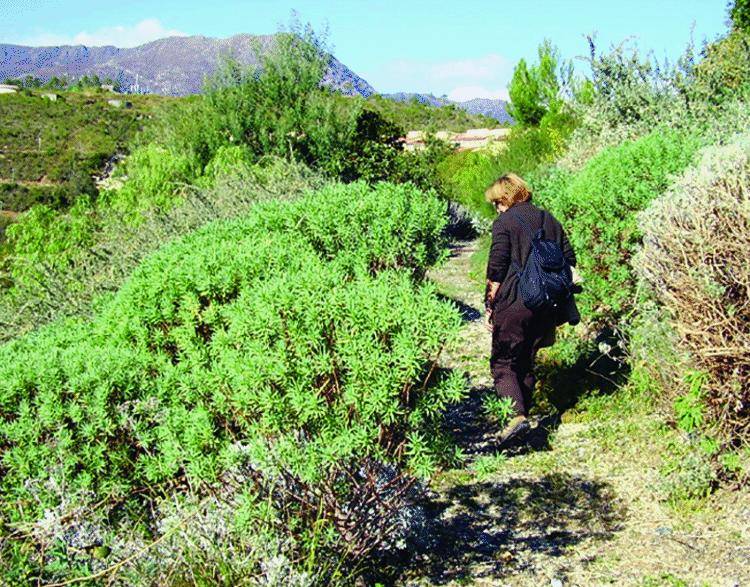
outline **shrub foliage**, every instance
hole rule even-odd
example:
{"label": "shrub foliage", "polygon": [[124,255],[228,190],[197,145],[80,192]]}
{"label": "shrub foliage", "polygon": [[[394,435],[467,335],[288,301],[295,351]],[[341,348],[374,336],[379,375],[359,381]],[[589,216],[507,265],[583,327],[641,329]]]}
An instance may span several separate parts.
{"label": "shrub foliage", "polygon": [[641,215],[640,222],[645,235],[643,248],[636,263],[639,273],[651,287],[653,293],[669,314],[683,348],[689,352],[697,367],[711,377],[703,387],[703,399],[709,408],[712,418],[732,440],[750,441],[750,358],[748,354],[750,347],[750,261],[748,256],[750,221],[750,138],[745,134],[729,146],[705,148],[699,164],[687,170],[679,180]]}
{"label": "shrub foliage", "polygon": [[537,183],[536,193],[542,204],[550,209],[565,226],[572,245],[577,253],[580,270],[585,280],[584,292],[580,297],[582,312],[591,323],[600,327],[611,324],[634,307],[636,282],[631,261],[642,240],[635,213],[645,208],[666,189],[673,174],[679,173],[690,163],[698,142],[678,133],[660,132],[607,149],[592,159],[580,173],[571,175],[561,170]]}
{"label": "shrub foliage", "polygon": [[[195,491],[205,491],[232,467],[246,467],[259,489],[284,485],[270,494],[289,519],[293,551],[304,551],[304,533],[323,527],[346,544],[333,552],[364,556],[379,544],[376,533],[351,526],[394,515],[393,509],[362,510],[364,518],[350,515],[359,496],[371,486],[374,463],[387,462],[425,476],[452,456],[436,426],[441,410],[463,395],[463,380],[436,370],[438,357],[461,323],[454,309],[418,280],[428,266],[442,257],[441,233],[445,223],[444,203],[409,186],[333,186],[296,202],[259,204],[247,217],[209,225],[166,246],[146,259],[92,321],[68,320],[0,347],[0,426],[2,514],[9,527],[27,526],[74,497],[84,503],[144,502],[185,482]],[[30,550],[21,558],[48,578],[71,571],[70,545],[61,538],[49,567]],[[411,483],[401,475],[404,488]]]}

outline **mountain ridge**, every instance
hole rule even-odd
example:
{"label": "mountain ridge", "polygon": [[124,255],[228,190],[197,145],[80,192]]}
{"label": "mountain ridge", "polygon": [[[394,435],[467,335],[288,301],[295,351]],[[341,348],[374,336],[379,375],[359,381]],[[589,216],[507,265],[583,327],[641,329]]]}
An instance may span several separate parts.
{"label": "mountain ridge", "polygon": [[[132,93],[152,93],[175,96],[182,96],[200,92],[205,78],[216,70],[220,57],[229,54],[245,65],[258,64],[256,45],[261,52],[268,50],[276,35],[254,35],[242,33],[224,38],[215,38],[202,35],[165,37],[131,48],[119,48],[112,45],[93,47],[82,45],[69,45],[36,47],[14,44],[0,44],[0,79],[23,77],[29,75],[45,80],[55,76],[77,77],[95,74],[118,81],[125,90]],[[375,91],[369,83],[330,54],[329,66],[324,79],[325,84],[346,95],[371,96]]]}
{"label": "mountain ridge", "polygon": [[[241,33],[229,37],[219,38],[202,35],[164,37],[132,48],[120,48],[113,45],[96,46],[76,45],[43,46],[37,47],[15,44],[0,44],[0,80],[30,75],[46,81],[54,76],[75,78],[94,74],[117,81],[126,93],[150,93],[174,96],[181,96],[198,93],[202,90],[205,78],[215,72],[221,56],[230,55],[244,65],[258,64],[256,49],[266,52],[274,42],[275,35],[257,35]],[[438,107],[452,104],[473,114],[485,114],[505,123],[511,123],[506,101],[476,99],[463,102],[457,102],[427,94],[400,92],[381,96],[401,102],[416,99],[420,102]],[[323,80],[325,85],[345,95],[358,95],[366,98],[376,93],[375,89],[364,79],[338,60],[334,55],[329,54],[329,65]]]}

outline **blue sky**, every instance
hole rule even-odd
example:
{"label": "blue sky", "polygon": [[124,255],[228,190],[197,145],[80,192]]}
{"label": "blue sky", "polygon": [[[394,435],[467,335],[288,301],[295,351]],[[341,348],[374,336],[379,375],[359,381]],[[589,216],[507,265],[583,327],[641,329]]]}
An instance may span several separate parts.
{"label": "blue sky", "polygon": [[596,32],[601,48],[632,37],[641,49],[654,52],[657,57],[674,59],[683,51],[692,33],[697,44],[722,34],[726,28],[726,0],[632,0],[620,2],[584,0],[554,1],[455,0],[451,1],[393,0],[301,0],[291,3],[275,0],[216,1],[172,0],[47,0],[0,0],[0,42],[38,45],[72,44],[132,46],[168,35],[184,34],[226,37],[238,33],[273,33],[289,21],[291,10],[296,10],[303,21],[310,21],[317,30],[328,25],[329,40],[337,57],[381,92],[412,91],[446,94],[455,99],[504,96],[514,66],[521,57],[533,58],[539,41],[549,37],[567,58],[575,58],[588,52],[584,35]]}

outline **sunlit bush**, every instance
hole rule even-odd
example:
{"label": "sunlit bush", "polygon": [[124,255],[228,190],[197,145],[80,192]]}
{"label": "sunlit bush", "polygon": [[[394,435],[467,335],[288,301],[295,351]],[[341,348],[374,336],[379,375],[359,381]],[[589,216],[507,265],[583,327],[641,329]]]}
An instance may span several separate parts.
{"label": "sunlit bush", "polygon": [[582,312],[588,322],[602,326],[610,324],[632,308],[635,301],[635,277],[631,263],[641,241],[641,235],[635,214],[644,209],[668,187],[672,175],[679,173],[689,164],[697,147],[697,141],[681,134],[665,132],[651,134],[639,140],[608,149],[591,159],[584,169],[565,180],[563,175],[538,190],[539,197],[564,225],[578,257],[578,267],[585,280],[584,293],[578,297]]}
{"label": "sunlit bush", "polygon": [[[433,287],[418,282],[428,265],[442,257],[443,202],[410,186],[332,186],[295,202],[258,204],[246,217],[212,224],[170,243],[147,258],[91,320],[60,322],[0,347],[0,427],[2,516],[12,525],[41,524],[46,511],[68,516],[63,506],[102,509],[110,514],[109,531],[146,532],[135,520],[166,494],[208,494],[233,474],[255,491],[260,505],[243,509],[259,530],[267,529],[286,542],[285,551],[297,561],[313,553],[317,561],[333,557],[335,569],[367,554],[387,540],[415,476],[425,476],[456,456],[438,425],[443,409],[463,396],[463,378],[435,369],[441,352],[457,333],[461,321],[451,304],[438,300]],[[27,578],[23,570],[52,579],[88,572],[98,562],[67,533],[49,535],[41,531],[27,535],[24,550],[12,539],[4,553],[19,581]],[[44,560],[36,556],[35,540],[56,550]]]}
{"label": "sunlit bush", "polygon": [[142,211],[134,223],[130,209],[121,210],[99,202],[95,204],[83,199],[67,212],[61,213],[42,207],[32,209],[9,228],[8,257],[0,260],[11,287],[0,291],[0,341],[4,341],[62,316],[89,314],[94,298],[116,290],[141,259],[168,241],[217,219],[233,218],[247,213],[256,202],[272,199],[284,201],[296,198],[309,189],[322,186],[326,180],[304,166],[277,159],[267,159],[256,165],[232,169],[229,175],[219,174],[210,188],[186,190],[182,204],[164,210],[154,209]]}
{"label": "sunlit bush", "polygon": [[635,262],[635,266],[658,300],[667,310],[682,345],[690,354],[697,367],[711,376],[703,399],[710,410],[712,420],[732,437],[747,440],[750,436],[750,360],[747,352],[750,347],[750,298],[748,294],[750,282],[749,232],[750,228],[750,139],[744,134],[731,145],[705,149],[699,164],[687,170],[665,195],[654,201],[640,217],[640,226],[644,233],[644,245]]}

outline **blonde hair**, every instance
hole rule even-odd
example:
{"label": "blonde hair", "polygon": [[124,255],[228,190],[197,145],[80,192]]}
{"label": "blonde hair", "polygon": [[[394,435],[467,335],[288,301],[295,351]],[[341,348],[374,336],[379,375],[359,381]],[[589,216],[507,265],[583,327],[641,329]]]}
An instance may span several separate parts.
{"label": "blonde hair", "polygon": [[513,173],[509,173],[502,176],[492,183],[485,191],[485,197],[487,201],[493,204],[498,203],[508,208],[518,203],[527,201],[531,199],[532,193],[527,183],[520,177]]}

